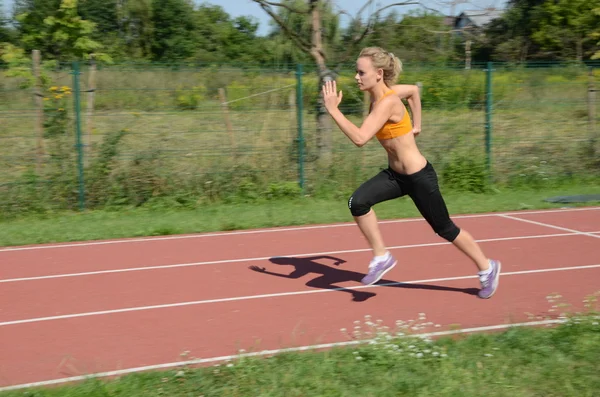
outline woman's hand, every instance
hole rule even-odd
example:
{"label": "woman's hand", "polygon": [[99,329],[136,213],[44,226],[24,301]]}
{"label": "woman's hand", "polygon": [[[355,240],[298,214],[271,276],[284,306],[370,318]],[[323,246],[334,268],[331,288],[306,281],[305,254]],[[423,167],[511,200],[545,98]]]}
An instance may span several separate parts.
{"label": "woman's hand", "polygon": [[413,127],[412,132],[415,137],[419,135],[421,131],[421,128],[419,127]]}
{"label": "woman's hand", "polygon": [[324,103],[327,111],[331,113],[331,111],[336,109],[341,102],[343,94],[341,90],[338,95],[337,91],[336,82],[334,81],[327,81],[323,86],[322,91]]}

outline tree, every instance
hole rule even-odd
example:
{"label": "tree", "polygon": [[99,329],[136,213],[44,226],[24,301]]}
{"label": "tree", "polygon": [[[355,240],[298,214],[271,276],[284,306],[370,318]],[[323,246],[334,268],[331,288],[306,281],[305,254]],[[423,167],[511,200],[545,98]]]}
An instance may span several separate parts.
{"label": "tree", "polygon": [[394,12],[390,13],[385,19],[375,22],[372,33],[363,41],[365,46],[374,45],[386,48],[398,54],[402,54],[403,58],[413,61],[446,61],[453,57],[454,49],[450,45],[453,39],[451,27],[444,24],[444,16],[427,10],[415,10],[401,17]]}
{"label": "tree", "polygon": [[198,36],[197,28],[194,17],[194,8],[191,0],[152,0],[152,14],[153,38],[151,47],[153,60],[183,60],[191,58],[194,55],[197,44]]}
{"label": "tree", "polygon": [[564,58],[575,58],[579,61],[583,60],[584,56],[591,56],[594,52],[587,44],[591,42],[592,37],[588,34],[600,25],[600,16],[594,13],[594,9],[600,7],[600,0],[558,0],[556,1],[546,1],[535,8],[536,20],[535,28],[532,34],[532,39],[541,46],[541,49],[549,55]]}
{"label": "tree", "polygon": [[574,59],[581,60],[593,54],[595,45],[594,32],[600,24],[600,16],[592,11],[600,6],[600,0],[509,0],[506,11],[500,19],[492,22],[486,31],[489,41],[486,46],[493,52],[494,59],[510,61],[524,61],[528,59]]}
{"label": "tree", "polygon": [[30,52],[34,49],[38,49],[44,54],[51,53],[50,44],[43,39],[40,33],[44,26],[44,20],[48,17],[54,15],[58,10],[62,0],[15,0],[13,10],[13,19],[16,23],[17,33],[17,39],[20,45],[26,52]]}
{"label": "tree", "polygon": [[198,34],[194,58],[203,62],[212,62],[231,61],[241,63],[267,63],[273,50],[266,45],[267,39],[257,36],[258,22],[254,19],[244,16],[237,17],[232,19],[221,6],[202,4],[196,11],[195,23]]}
{"label": "tree", "polygon": [[535,8],[546,0],[509,0],[507,4],[506,8],[501,17],[493,20],[485,27],[483,34],[472,38],[477,40],[476,56],[483,60],[487,60],[491,59],[503,61],[523,61],[531,57],[532,54],[537,53],[539,46],[530,38],[534,28]]}
{"label": "tree", "polygon": [[108,34],[119,32],[121,28],[118,12],[121,1],[119,0],[80,0],[78,4],[78,13],[84,19],[93,22],[95,25],[95,30],[93,35],[95,39],[99,39]]}
{"label": "tree", "polygon": [[[592,39],[596,40],[600,40],[600,26],[596,26],[596,27],[593,31],[589,33],[589,35]],[[595,60],[596,59],[600,59],[600,49],[598,49],[591,58],[591,59]],[[600,17],[600,7],[593,9],[594,14]],[[600,41],[598,41],[596,45],[598,47],[600,47]]]}
{"label": "tree", "polygon": [[79,0],[78,11],[82,18],[95,23],[95,29],[92,38],[102,44],[110,56],[117,59],[137,59],[150,57],[153,27],[152,16],[152,0]]}
{"label": "tree", "polygon": [[[108,61],[110,58],[96,51],[102,48],[101,44],[91,38],[95,28],[95,24],[80,17],[77,10],[77,0],[61,0],[57,9],[53,9],[49,6],[56,3],[38,0],[21,0],[16,3],[15,11],[18,23],[21,43],[27,51],[39,48],[46,59],[53,59],[59,62],[85,58],[91,53],[96,52],[99,59]],[[41,5],[45,6],[42,8],[30,8]]]}
{"label": "tree", "polygon": [[[82,18],[95,24],[95,29],[91,38],[101,43],[112,58],[120,59],[127,58],[142,58],[150,54],[148,46],[143,44],[149,42],[147,33],[144,41],[139,39],[145,35],[138,32],[151,24],[148,12],[151,7],[149,0],[79,0],[78,11]],[[145,11],[140,16],[136,15],[137,10]]]}
{"label": "tree", "polygon": [[[311,12],[308,8],[306,0],[288,0],[284,1],[285,7],[280,7],[274,10],[276,14],[271,24],[273,28],[270,34],[272,38],[280,37],[285,39],[292,44],[293,50],[289,52],[290,60],[304,62],[314,59],[319,59],[319,54],[313,53],[309,48],[311,41],[309,38],[314,35],[313,28],[313,19],[309,17]],[[326,53],[333,52],[335,46],[339,38],[339,18],[334,12],[330,3],[325,1],[319,11],[320,39],[320,45],[322,52]],[[290,40],[289,32],[293,32],[296,39]]]}
{"label": "tree", "polygon": [[13,42],[14,40],[14,30],[9,27],[8,20],[3,13],[1,9],[0,11],[0,43],[7,42]]}
{"label": "tree", "polygon": [[235,18],[224,31],[221,40],[221,46],[223,49],[223,55],[228,59],[233,59],[239,62],[252,63],[262,63],[268,60],[269,46],[265,45],[265,40],[261,38],[257,37],[259,23],[247,17],[241,16]]}
{"label": "tree", "polygon": [[[319,87],[326,81],[330,81],[335,78],[335,73],[330,66],[333,62],[330,49],[325,45],[324,36],[332,33],[330,29],[323,28],[327,22],[336,22],[333,26],[337,26],[337,20],[333,21],[324,18],[325,13],[333,8],[330,0],[283,0],[279,2],[264,0],[253,0],[268,14],[279,28],[291,41],[297,49],[310,56],[317,66],[319,75]],[[345,60],[355,49],[372,31],[373,24],[384,10],[393,7],[414,4],[420,4],[419,1],[406,0],[377,9],[367,19],[366,25],[362,23],[359,18],[363,11],[373,4],[375,0],[368,0],[350,23],[355,29],[350,41],[346,43],[347,51],[339,56],[338,60]],[[317,156],[321,166],[325,168],[331,166],[332,156],[332,128],[331,119],[327,114],[321,96],[319,96],[316,115],[317,119]],[[281,14],[275,10],[285,10],[285,14],[294,20],[297,16],[301,22],[301,27],[297,23],[291,24],[283,18]],[[343,10],[339,13],[351,15]]]}
{"label": "tree", "polygon": [[123,34],[129,56],[137,58],[146,58],[151,56],[154,26],[153,23],[153,9],[152,0],[128,0],[118,8],[118,16],[121,21],[120,25],[120,29]]}

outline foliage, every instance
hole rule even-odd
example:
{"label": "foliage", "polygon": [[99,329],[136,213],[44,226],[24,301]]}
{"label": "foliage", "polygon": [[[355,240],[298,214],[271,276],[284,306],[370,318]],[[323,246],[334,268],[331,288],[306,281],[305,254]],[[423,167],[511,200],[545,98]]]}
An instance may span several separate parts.
{"label": "foliage", "polygon": [[[598,25],[593,31],[589,32],[589,37],[595,40],[600,40],[600,28]],[[600,49],[598,49],[591,58],[592,60],[600,59]],[[598,17],[600,17],[600,7],[596,7],[592,12]],[[600,48],[600,41],[596,42],[596,46]]]}
{"label": "foliage", "polygon": [[576,59],[580,60],[584,57],[589,58],[594,51],[588,44],[591,38],[588,33],[600,26],[600,16],[591,11],[600,6],[600,0],[560,0],[556,2],[545,2],[536,8],[537,14],[537,28],[532,35],[532,39],[540,45],[542,51],[552,53],[564,58]]}
{"label": "foliage", "polygon": [[[9,43],[4,43],[0,45],[0,58],[7,68],[5,75],[8,77],[13,77],[19,79],[19,88],[25,89],[35,85],[35,78],[32,72],[32,62],[31,58],[25,56],[24,50]],[[48,82],[47,76],[45,76],[44,82]]]}
{"label": "foliage", "polygon": [[[84,59],[91,53],[96,53],[97,58],[104,61],[110,61],[109,57],[105,54],[97,52],[103,46],[91,38],[95,27],[94,23],[84,20],[78,15],[77,6],[77,0],[62,0],[58,9],[42,19],[42,24],[35,29],[31,26],[20,38],[27,49],[45,49],[44,56],[62,62],[74,59]],[[37,22],[39,15],[31,10],[27,10],[17,15],[16,19],[21,26],[31,24],[33,20]]]}
{"label": "foliage", "polygon": [[[299,49],[273,21],[266,37],[258,36],[258,22],[250,16],[231,17],[221,6],[204,3],[196,5],[188,0],[95,0],[16,0],[12,19],[15,29],[9,28],[9,20],[0,16],[0,42],[8,42],[28,52],[34,49],[41,50],[43,59],[55,59],[61,62],[84,58],[94,52],[99,60],[177,62],[183,60],[202,63],[226,61],[239,64],[278,65],[313,62],[311,57]],[[520,61],[531,59],[592,59],[598,50],[600,18],[600,0],[561,0],[552,2],[539,0],[509,0],[502,17],[491,22],[473,44],[473,61],[501,60]],[[367,27],[365,20],[355,19],[347,26],[343,26],[336,8],[331,2],[321,2],[320,7],[324,51],[330,64],[351,62],[362,46],[377,45],[395,53],[407,64],[418,62],[462,62],[465,58],[463,37],[455,33],[440,14],[429,11],[415,10],[405,13],[402,7],[391,8],[389,13],[376,14],[369,32],[359,44],[354,43]],[[307,11],[306,0],[284,0],[285,7],[273,7],[276,16],[307,42],[311,40],[310,15],[291,12],[290,8]]]}
{"label": "foliage", "polygon": [[532,0],[510,0],[507,5],[507,9],[501,18],[492,22],[486,30],[487,42],[485,46],[492,54],[493,59],[508,61],[521,61],[529,59],[562,60],[570,59],[577,60],[591,59],[598,46],[593,39],[593,33],[600,24],[600,15],[592,13],[593,9],[600,7],[600,0],[560,0],[554,1]]}
{"label": "foliage", "polygon": [[0,43],[6,42],[10,42],[14,40],[14,32],[9,26],[9,20],[5,17],[4,13],[0,8]]}

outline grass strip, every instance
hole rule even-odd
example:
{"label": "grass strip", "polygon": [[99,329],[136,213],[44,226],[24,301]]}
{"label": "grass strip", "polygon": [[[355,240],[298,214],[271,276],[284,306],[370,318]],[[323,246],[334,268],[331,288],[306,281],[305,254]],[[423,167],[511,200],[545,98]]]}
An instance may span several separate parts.
{"label": "grass strip", "polygon": [[[73,212],[28,216],[0,223],[0,246],[6,246],[148,236],[168,235],[298,225],[344,222],[353,222],[345,198],[317,199],[308,197],[294,200],[266,200],[252,203],[216,204],[191,209],[179,208],[166,204],[148,208],[136,208],[114,211],[107,210],[79,213]],[[452,192],[443,194],[451,214],[465,214],[502,211],[560,208],[567,205],[545,202],[545,198],[574,194],[591,194],[600,192],[600,186],[589,185],[569,187],[529,190],[506,190],[483,194]],[[375,207],[379,219],[394,219],[421,216],[408,196],[400,199],[382,203]],[[571,204],[567,206],[572,207],[600,204],[591,202]]]}
{"label": "grass strip", "polygon": [[411,330],[429,326],[423,314],[418,320],[398,321],[393,331],[367,316],[363,321],[356,321],[352,333],[357,338],[366,338],[371,342],[349,347],[339,347],[319,352],[282,353],[267,357],[240,357],[222,364],[197,368],[184,366],[167,371],[156,371],[130,374],[116,379],[93,379],[75,384],[0,393],[0,397],[62,397],[87,396],[91,397],[118,396],[137,397],[172,396],[284,397],[317,396],[327,397],[340,396],[441,396],[508,396],[515,397],[546,396],[597,396],[600,386],[600,317],[597,312],[589,312],[567,317],[564,323],[551,327],[514,327],[502,332],[443,337],[435,340],[418,337],[407,337]]}

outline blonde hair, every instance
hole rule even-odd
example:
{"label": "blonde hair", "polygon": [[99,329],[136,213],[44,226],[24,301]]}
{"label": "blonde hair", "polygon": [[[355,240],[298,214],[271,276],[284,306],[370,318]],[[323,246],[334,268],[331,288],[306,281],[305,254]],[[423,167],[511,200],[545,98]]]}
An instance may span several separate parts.
{"label": "blonde hair", "polygon": [[387,86],[391,86],[397,81],[398,77],[402,71],[402,62],[392,53],[386,51],[379,47],[367,47],[360,52],[359,57],[367,57],[371,59],[373,66],[377,69],[381,68],[383,71],[383,80]]}

